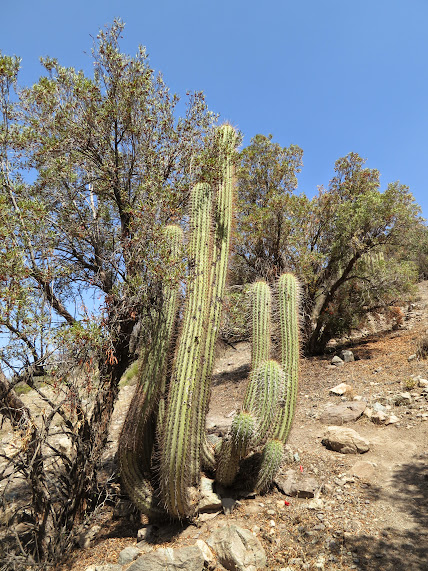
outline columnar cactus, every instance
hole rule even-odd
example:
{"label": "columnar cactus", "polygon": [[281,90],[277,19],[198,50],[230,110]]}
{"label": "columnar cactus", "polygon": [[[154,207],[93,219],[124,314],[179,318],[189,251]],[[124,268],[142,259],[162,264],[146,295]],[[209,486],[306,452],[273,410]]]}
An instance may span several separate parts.
{"label": "columnar cactus", "polygon": [[[154,316],[156,324],[152,341],[142,360],[139,383],[122,430],[119,446],[119,460],[123,484],[133,502],[145,513],[153,518],[167,515],[181,519],[193,517],[197,510],[201,465],[217,468],[216,479],[224,485],[232,485],[242,460],[253,451],[262,451],[256,487],[263,490],[271,481],[282,460],[283,446],[289,430],[296,397],[298,356],[296,282],[291,275],[282,276],[279,283],[279,307],[281,319],[281,364],[270,359],[271,291],[265,281],[254,284],[253,307],[253,340],[252,369],[242,409],[233,421],[230,435],[224,439],[217,457],[205,438],[205,421],[207,412],[216,338],[219,325],[226,278],[232,220],[233,188],[233,157],[237,134],[231,126],[223,126],[218,130],[216,143],[219,154],[219,176],[216,184],[199,183],[192,189],[190,221],[191,233],[187,249],[189,265],[185,285],[181,286],[186,298],[184,311],[177,313],[180,283],[164,286],[162,306]],[[180,227],[172,226],[166,229],[172,258],[180,259],[183,237]],[[174,334],[178,320],[181,316],[178,339]]]}
{"label": "columnar cactus", "polygon": [[264,282],[256,282],[253,287],[253,301],[252,308],[253,328],[252,369],[241,412],[233,420],[229,435],[222,445],[217,473],[217,478],[223,485],[230,486],[233,482],[239,469],[240,460],[248,454],[249,449],[264,445],[257,479],[255,485],[256,489],[263,490],[270,484],[281,464],[283,455],[283,447],[289,432],[293,416],[297,392],[299,348],[298,337],[298,289],[296,279],[290,274],[285,274],[280,277],[278,284],[278,302],[280,318],[281,364],[269,359],[270,335],[270,287]]}
{"label": "columnar cactus", "polygon": [[[160,515],[163,511],[155,507],[152,489],[149,478],[152,469],[151,461],[157,417],[159,410],[158,406],[164,395],[166,384],[168,350],[172,338],[178,303],[178,294],[179,286],[178,282],[167,285],[163,288],[163,302],[161,306],[153,317],[155,323],[151,345],[147,348],[139,374],[139,381],[120,435],[118,455],[122,481],[130,497],[139,508],[150,515]],[[170,246],[170,263],[178,262],[181,253],[183,241],[183,230],[174,224],[165,228],[165,237]]]}

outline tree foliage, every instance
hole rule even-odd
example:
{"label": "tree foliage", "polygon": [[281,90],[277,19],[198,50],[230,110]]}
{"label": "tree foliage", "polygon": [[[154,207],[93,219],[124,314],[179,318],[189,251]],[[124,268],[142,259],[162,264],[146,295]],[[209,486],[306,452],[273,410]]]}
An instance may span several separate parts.
{"label": "tree foliage", "polygon": [[[119,49],[123,23],[117,21],[97,34],[92,53],[94,72],[92,78],[49,57],[42,60],[44,74],[33,87],[17,89],[19,58],[0,55],[0,77],[2,120],[0,127],[1,188],[0,201],[0,333],[2,337],[0,399],[1,411],[21,437],[16,459],[6,459],[21,468],[13,473],[27,481],[35,499],[31,509],[32,536],[23,543],[24,552],[51,562],[70,546],[75,524],[84,522],[85,514],[93,510],[100,497],[98,471],[120,378],[135,356],[135,344],[150,342],[152,309],[161,303],[161,284],[180,275],[182,264],[171,265],[163,229],[166,222],[184,222],[190,185],[195,179],[210,179],[210,168],[202,170],[201,164],[212,164],[210,145],[214,116],[208,111],[202,93],[189,94],[184,117],[177,117],[178,96],[170,93],[161,76],[153,73],[143,47],[131,58]],[[13,389],[21,381],[37,389],[48,411],[36,422]],[[70,440],[71,454],[63,454],[53,443],[55,414],[62,417],[63,432]],[[17,408],[27,412],[17,415]]]}
{"label": "tree foliage", "polygon": [[[370,309],[395,304],[416,280],[414,263],[415,234],[424,227],[419,215],[419,209],[407,187],[397,182],[389,184],[383,193],[380,188],[379,171],[365,167],[365,161],[354,152],[336,161],[334,175],[327,189],[321,188],[313,199],[293,193],[297,186],[296,175],[300,167],[302,155],[301,150],[294,146],[283,148],[272,142],[270,137],[257,135],[241,155],[241,167],[238,185],[240,211],[237,222],[237,243],[232,278],[236,284],[254,280],[261,275],[269,279],[283,271],[292,271],[300,277],[304,292],[304,324],[306,347],[309,352],[322,352],[330,338],[350,331]],[[375,265],[366,262],[370,257],[381,253],[384,261]]]}

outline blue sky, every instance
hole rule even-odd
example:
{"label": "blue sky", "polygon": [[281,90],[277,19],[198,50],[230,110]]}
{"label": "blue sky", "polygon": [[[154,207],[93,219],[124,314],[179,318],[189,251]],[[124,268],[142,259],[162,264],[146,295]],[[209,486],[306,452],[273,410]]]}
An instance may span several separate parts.
{"label": "blue sky", "polygon": [[262,3],[249,0],[180,0],[121,0],[75,0],[69,3],[55,0],[23,0],[14,3],[3,0],[0,49],[3,53],[19,55],[22,59],[21,85],[34,83],[42,72],[38,57],[49,55],[58,58],[62,64],[90,70],[91,35],[118,16],[126,23],[122,47],[128,53],[135,54],[138,44],[146,45],[152,66],[163,73],[166,82],[172,90],[184,96],[187,90],[204,90],[210,108],[239,128],[244,134],[244,146],[256,133],[271,134],[280,145],[298,144],[304,151],[304,166],[299,178],[299,190],[312,197],[318,185],[328,185],[336,159],[354,150],[367,160],[367,166],[380,170],[382,187],[398,179],[409,187],[428,219],[428,2],[424,0],[266,0]]}

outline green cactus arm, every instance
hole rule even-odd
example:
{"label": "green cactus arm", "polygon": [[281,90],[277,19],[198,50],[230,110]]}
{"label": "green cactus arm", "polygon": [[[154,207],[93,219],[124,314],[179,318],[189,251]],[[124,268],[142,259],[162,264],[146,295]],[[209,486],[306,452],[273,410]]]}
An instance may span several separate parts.
{"label": "green cactus arm", "polygon": [[252,413],[258,421],[258,426],[256,436],[254,440],[254,445],[259,445],[268,435],[272,429],[272,424],[275,417],[278,413],[279,404],[283,396],[286,385],[286,380],[284,371],[277,361],[273,360],[266,360],[256,370],[251,372],[250,377],[242,407],[244,411],[248,411]]}
{"label": "green cactus arm", "polygon": [[[147,515],[153,516],[153,509],[152,502],[146,501],[152,486],[149,481],[151,470],[152,454],[155,438],[156,417],[158,413],[159,400],[166,382],[166,370],[168,350],[173,331],[178,302],[178,279],[163,286],[163,302],[162,306],[155,316],[157,323],[154,330],[152,343],[144,355],[139,373],[139,381],[122,428],[119,439],[118,454],[121,477],[125,488],[132,501]],[[165,236],[171,263],[177,263],[180,258],[183,240],[183,233],[180,227],[173,225],[165,227]],[[138,491],[144,490],[143,494]]]}
{"label": "green cactus arm", "polygon": [[232,485],[237,473],[239,469],[240,456],[234,445],[233,439],[229,436],[223,439],[218,456],[218,463],[216,473],[216,481],[222,485],[228,487]]}
{"label": "green cactus arm", "polygon": [[211,378],[214,361],[215,347],[221,316],[229,255],[232,220],[234,176],[234,167],[233,156],[235,149],[237,135],[235,129],[229,125],[222,125],[217,132],[217,141],[219,152],[220,173],[216,196],[214,215],[214,227],[212,249],[212,259],[210,271],[209,312],[206,329],[205,343],[198,392],[200,399],[198,405],[194,407],[195,418],[190,449],[192,456],[190,464],[200,471],[201,461],[205,466],[214,467],[215,461],[211,448],[206,441],[205,424],[209,400]]}
{"label": "green cactus arm", "polygon": [[270,356],[270,347],[271,311],[272,299],[270,287],[265,281],[256,281],[252,287],[252,347],[251,370],[255,370],[260,366],[262,362],[268,360]]}
{"label": "green cactus arm", "polygon": [[262,492],[266,490],[272,482],[280,468],[283,460],[284,446],[282,440],[272,439],[267,442],[263,450],[262,456],[255,488],[257,491]]}
{"label": "green cactus arm", "polygon": [[286,385],[279,414],[277,417],[273,430],[273,437],[285,443],[289,433],[294,413],[297,395],[299,371],[299,304],[300,294],[297,280],[294,275],[288,273],[280,276],[278,287],[278,299],[280,318],[281,360],[284,371],[286,375]]}
{"label": "green cactus arm", "polygon": [[195,466],[190,463],[191,457],[190,451],[191,433],[194,428],[194,414],[193,407],[201,400],[197,392],[208,311],[208,302],[212,204],[213,194],[210,185],[199,183],[192,190],[192,211],[191,222],[193,226],[192,235],[189,247],[190,273],[187,285],[186,302],[176,355],[171,376],[160,455],[160,483],[163,500],[168,512],[173,516],[180,518],[191,517],[195,509],[195,487],[199,480],[200,465]]}

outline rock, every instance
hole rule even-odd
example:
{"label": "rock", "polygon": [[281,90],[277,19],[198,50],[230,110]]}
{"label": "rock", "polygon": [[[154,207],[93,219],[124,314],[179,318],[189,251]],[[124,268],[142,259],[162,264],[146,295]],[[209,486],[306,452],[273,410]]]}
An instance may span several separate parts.
{"label": "rock", "polygon": [[329,390],[330,393],[341,396],[347,394],[352,393],[353,390],[351,386],[345,383],[340,383],[340,384],[330,389]]}
{"label": "rock", "polygon": [[365,461],[357,461],[348,472],[351,475],[356,477],[364,482],[370,482],[375,477],[376,473],[375,465],[371,462]]}
{"label": "rock", "polygon": [[413,354],[408,357],[408,362],[409,362],[413,361],[417,359],[417,355],[415,354]]}
{"label": "rock", "polygon": [[323,509],[324,505],[324,501],[322,499],[318,498],[317,499],[313,499],[307,504],[307,508],[313,510],[318,510]]}
{"label": "rock", "polygon": [[358,434],[355,430],[339,426],[329,426],[324,439],[322,440],[322,444],[329,449],[345,454],[355,454],[364,453],[368,451],[370,447],[369,442]]}
{"label": "rock", "polygon": [[386,425],[395,424],[399,422],[401,420],[395,415],[391,415],[386,419],[385,424]]}
{"label": "rock", "polygon": [[338,366],[342,366],[344,365],[344,361],[339,357],[338,356],[334,356],[331,361],[331,365],[338,367]]}
{"label": "rock", "polygon": [[327,405],[323,413],[321,414],[320,421],[325,424],[334,425],[338,426],[345,423],[357,420],[363,413],[367,405],[365,401],[345,401],[336,405],[331,404]]}
{"label": "rock", "polygon": [[279,490],[287,496],[305,498],[313,498],[317,489],[319,488],[318,482],[312,477],[304,475],[300,472],[296,472],[293,470],[288,470],[285,475],[277,477],[274,481]]}
{"label": "rock", "polygon": [[194,546],[185,547],[173,549],[174,548],[160,548],[155,551],[144,555],[135,560],[127,569],[127,571],[182,571],[203,571],[205,568],[205,560],[200,547]]}
{"label": "rock", "polygon": [[373,415],[373,411],[370,407],[366,407],[363,413],[363,415],[369,419],[371,419],[372,415]]}
{"label": "rock", "polygon": [[200,539],[197,539],[195,545],[195,546],[199,548],[202,554],[207,568],[214,567],[216,562],[215,556],[211,549],[209,547],[206,542]]}
{"label": "rock", "polygon": [[153,525],[149,524],[144,527],[139,529],[137,533],[137,538],[138,542],[144,541],[148,539],[149,537],[153,532]]}
{"label": "rock", "polygon": [[386,413],[381,411],[376,411],[378,412],[373,412],[373,414],[371,416],[371,421],[377,424],[381,424],[385,423],[388,417],[387,417]]}
{"label": "rock", "polygon": [[378,402],[375,402],[372,406],[373,411],[376,412],[385,412],[386,410],[386,406]]}
{"label": "rock", "polygon": [[130,546],[125,548],[120,552],[118,559],[118,564],[123,565],[125,565],[133,561],[139,556],[141,555],[141,550],[136,547]]}
{"label": "rock", "polygon": [[427,387],[428,387],[428,380],[420,378],[418,380],[418,387],[422,388]]}
{"label": "rock", "polygon": [[355,360],[353,352],[349,350],[342,350],[340,354],[340,358],[346,363],[347,362],[352,362]]}
{"label": "rock", "polygon": [[216,529],[210,536],[207,541],[208,544],[216,554],[219,561],[227,570],[236,571],[255,571],[265,568],[267,564],[266,555],[261,543],[249,530],[241,528],[235,525],[229,525]]}
{"label": "rock", "polygon": [[412,395],[408,392],[402,392],[404,393],[400,393],[394,397],[394,402],[395,406],[405,406],[411,404],[412,400]]}
{"label": "rock", "polygon": [[198,511],[203,512],[218,511],[222,509],[222,499],[218,494],[214,492],[214,480],[205,477],[201,477],[200,490],[201,495],[198,506]]}

